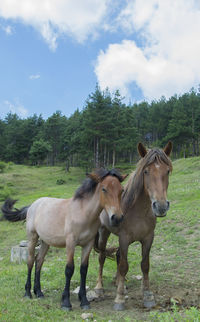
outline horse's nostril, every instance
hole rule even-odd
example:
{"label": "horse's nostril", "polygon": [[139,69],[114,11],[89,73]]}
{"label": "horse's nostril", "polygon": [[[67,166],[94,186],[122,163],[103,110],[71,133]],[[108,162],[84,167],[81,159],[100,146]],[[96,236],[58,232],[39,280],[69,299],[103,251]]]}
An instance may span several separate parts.
{"label": "horse's nostril", "polygon": [[122,213],[121,216],[117,215],[118,214],[114,214],[110,217],[111,225],[113,226],[117,226],[123,221],[124,217],[124,216]]}
{"label": "horse's nostril", "polygon": [[156,202],[155,200],[152,204],[153,209],[156,209]]}
{"label": "horse's nostril", "polygon": [[170,203],[169,201],[166,201],[167,207],[167,209],[169,209]]}

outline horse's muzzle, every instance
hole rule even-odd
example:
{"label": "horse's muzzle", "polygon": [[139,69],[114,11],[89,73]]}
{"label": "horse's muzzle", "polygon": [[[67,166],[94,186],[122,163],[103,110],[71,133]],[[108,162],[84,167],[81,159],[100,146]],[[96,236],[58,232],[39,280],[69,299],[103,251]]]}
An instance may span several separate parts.
{"label": "horse's muzzle", "polygon": [[163,202],[153,201],[152,204],[152,209],[156,217],[165,217],[167,213],[168,209],[169,211],[170,202],[168,201]]}
{"label": "horse's muzzle", "polygon": [[122,213],[120,217],[115,214],[114,213],[111,217],[110,222],[111,222],[111,226],[115,226],[115,227],[120,225],[120,224],[123,220],[124,219],[124,215]]}

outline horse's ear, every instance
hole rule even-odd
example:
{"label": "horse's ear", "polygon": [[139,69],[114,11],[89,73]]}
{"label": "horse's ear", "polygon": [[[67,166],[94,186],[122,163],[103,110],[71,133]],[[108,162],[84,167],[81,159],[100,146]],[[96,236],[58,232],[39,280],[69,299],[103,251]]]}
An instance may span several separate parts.
{"label": "horse's ear", "polygon": [[97,183],[99,183],[101,181],[99,176],[97,174],[93,173],[90,173],[86,175],[88,176],[88,177]]}
{"label": "horse's ear", "polygon": [[138,142],[138,146],[137,149],[138,147],[138,152],[142,158],[147,154],[147,151],[144,145],[140,142],[139,144]]}
{"label": "horse's ear", "polygon": [[173,145],[171,141],[169,141],[163,150],[167,156],[170,156],[170,154],[172,150]]}
{"label": "horse's ear", "polygon": [[129,174],[125,174],[127,175],[122,175],[122,179],[121,182],[122,182],[127,178]]}

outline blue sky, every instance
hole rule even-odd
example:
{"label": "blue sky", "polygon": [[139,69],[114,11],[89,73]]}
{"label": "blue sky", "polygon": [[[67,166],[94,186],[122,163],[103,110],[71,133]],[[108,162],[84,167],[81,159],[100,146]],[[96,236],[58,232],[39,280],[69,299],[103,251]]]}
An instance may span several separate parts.
{"label": "blue sky", "polygon": [[4,117],[9,111],[16,113],[23,118],[36,114],[41,114],[45,118],[53,114],[56,110],[60,110],[64,115],[69,116],[78,108],[82,109],[89,94],[95,90],[97,81],[103,91],[107,86],[112,93],[118,88],[127,101],[138,102],[144,99],[149,101],[160,98],[163,94],[167,98],[176,93],[181,94],[200,84],[200,10],[199,1],[195,0],[95,0],[5,0],[0,2],[0,119]]}

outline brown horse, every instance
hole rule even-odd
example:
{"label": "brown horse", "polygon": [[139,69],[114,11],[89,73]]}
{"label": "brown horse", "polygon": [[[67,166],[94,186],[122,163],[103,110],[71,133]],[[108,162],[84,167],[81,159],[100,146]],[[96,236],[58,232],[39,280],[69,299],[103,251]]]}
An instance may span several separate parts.
{"label": "brown horse", "polygon": [[141,142],[138,145],[138,152],[142,158],[139,162],[136,171],[130,177],[125,187],[122,197],[122,208],[124,215],[124,220],[117,228],[110,225],[109,218],[105,210],[100,214],[101,226],[95,240],[95,247],[99,252],[99,275],[95,289],[97,293],[103,293],[102,273],[106,255],[106,243],[111,232],[119,237],[119,248],[117,254],[117,262],[118,266],[116,279],[117,287],[117,292],[115,300],[114,309],[119,310],[123,310],[125,301],[124,292],[124,285],[125,277],[128,271],[128,262],[127,257],[129,245],[136,241],[140,242],[142,246],[142,256],[141,267],[143,275],[143,296],[144,306],[148,308],[155,306],[154,294],[149,290],[149,255],[154,236],[154,231],[156,224],[156,217],[164,217],[169,208],[169,202],[167,199],[168,180],[169,174],[172,170],[172,164],[169,158],[172,148],[172,143],[169,141],[163,151],[157,148],[147,151]]}
{"label": "brown horse", "polygon": [[[65,288],[63,293],[61,307],[66,310],[71,310],[70,295],[70,281],[74,271],[74,252],[77,245],[82,246],[82,254],[80,272],[81,278],[80,285],[79,298],[81,307],[85,309],[89,308],[89,303],[86,296],[86,290],[85,286],[88,267],[89,254],[93,246],[95,236],[100,226],[100,221],[99,216],[104,208],[107,212],[111,226],[116,226],[122,221],[123,217],[122,211],[120,206],[121,196],[123,189],[121,183],[125,177],[121,175],[118,171],[114,169],[110,171],[103,169],[99,169],[93,173],[84,181],[82,185],[76,192],[73,198],[69,199],[61,199],[44,197],[37,200],[28,209],[22,208],[22,211],[16,209],[12,211],[12,207],[14,203],[12,200],[5,202],[2,209],[5,218],[11,221],[22,220],[26,218],[27,235],[29,240],[28,249],[28,272],[27,281],[25,287],[25,296],[31,298],[31,272],[35,260],[35,269],[34,292],[37,298],[44,296],[41,290],[40,279],[40,274],[44,258],[50,246],[61,247],[66,247],[67,257],[67,263],[65,271],[66,281]],[[35,259],[34,252],[39,237],[41,241],[39,252]]]}

